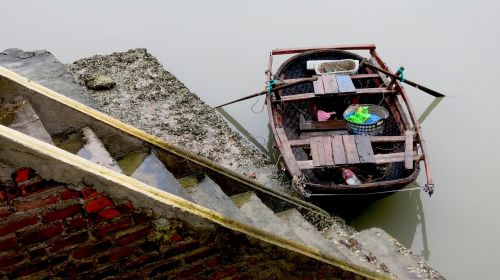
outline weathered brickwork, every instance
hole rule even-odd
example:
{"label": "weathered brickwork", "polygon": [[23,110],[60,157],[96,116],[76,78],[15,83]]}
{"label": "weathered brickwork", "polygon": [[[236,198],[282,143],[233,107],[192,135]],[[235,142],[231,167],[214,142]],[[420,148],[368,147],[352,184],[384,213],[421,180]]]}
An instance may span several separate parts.
{"label": "weathered brickwork", "polygon": [[335,278],[342,279],[360,278],[353,274],[262,242],[217,226],[216,231],[196,232],[180,219],[166,219],[159,217],[149,209],[138,209],[128,200],[113,200],[108,194],[96,191],[90,186],[73,186],[45,180],[36,175],[35,171],[28,168],[21,168],[12,175],[12,182],[0,182],[0,277],[9,279],[23,277],[44,279],[61,278],[101,279],[105,278],[128,279],[158,278],[185,279],[327,279]]}

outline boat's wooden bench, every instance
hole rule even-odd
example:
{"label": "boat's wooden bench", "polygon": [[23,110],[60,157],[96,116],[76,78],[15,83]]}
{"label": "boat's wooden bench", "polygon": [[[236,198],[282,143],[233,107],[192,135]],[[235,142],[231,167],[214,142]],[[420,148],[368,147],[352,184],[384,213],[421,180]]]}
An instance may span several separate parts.
{"label": "boat's wooden bench", "polygon": [[[296,161],[300,169],[310,169],[317,168],[369,163],[374,164],[382,164],[396,162],[405,162],[405,168],[412,169],[414,161],[420,159],[413,150],[413,135],[410,131],[403,136],[378,136],[356,135],[339,135],[331,137],[325,136],[319,137],[315,137],[305,140],[289,140],[290,147],[309,146],[310,148],[312,160]],[[401,142],[405,141],[405,152],[382,154],[374,154],[372,142]]]}
{"label": "boat's wooden bench", "polygon": [[314,92],[317,95],[326,94],[345,93],[349,93],[356,92],[356,89],[351,79],[350,75],[344,74],[329,74],[325,75],[318,76],[317,80],[313,82]]}
{"label": "boat's wooden bench", "polygon": [[320,122],[316,121],[302,121],[299,123],[299,127],[300,131],[315,131],[336,130],[346,130],[346,122],[343,120],[327,120],[329,121],[324,121]]}

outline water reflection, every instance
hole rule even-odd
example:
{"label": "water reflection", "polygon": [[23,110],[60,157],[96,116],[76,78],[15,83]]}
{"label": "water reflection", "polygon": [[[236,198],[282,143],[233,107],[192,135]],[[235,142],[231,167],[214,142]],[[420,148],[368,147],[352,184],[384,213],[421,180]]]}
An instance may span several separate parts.
{"label": "water reflection", "polygon": [[437,106],[444,98],[445,97],[438,97],[440,98],[435,98],[425,110],[421,115],[418,120],[419,124],[423,123],[428,116]]}

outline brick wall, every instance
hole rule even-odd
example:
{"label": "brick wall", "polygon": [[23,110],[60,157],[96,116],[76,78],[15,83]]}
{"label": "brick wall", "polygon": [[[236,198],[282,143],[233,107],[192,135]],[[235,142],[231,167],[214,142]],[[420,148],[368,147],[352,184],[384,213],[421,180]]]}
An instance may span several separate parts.
{"label": "brick wall", "polygon": [[45,180],[37,175],[31,168],[21,168],[12,175],[12,180],[0,183],[0,278],[16,278],[20,277],[37,278],[91,278],[102,279],[107,277],[123,279],[152,278],[203,279],[311,279],[334,278],[345,279],[360,278],[339,269],[245,236],[218,226],[215,231],[197,232],[179,219],[166,219],[154,214],[151,209],[137,209],[130,201],[112,199],[105,193],[96,191],[90,186],[76,186]]}

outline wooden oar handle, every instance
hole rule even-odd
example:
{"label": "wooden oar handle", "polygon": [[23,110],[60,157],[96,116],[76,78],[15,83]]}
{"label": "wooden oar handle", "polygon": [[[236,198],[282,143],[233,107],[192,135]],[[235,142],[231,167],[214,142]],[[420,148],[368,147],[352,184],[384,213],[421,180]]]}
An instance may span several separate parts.
{"label": "wooden oar handle", "polygon": [[445,95],[424,86],[416,83],[412,81],[405,79],[404,80],[400,77],[392,73],[374,65],[373,65],[365,60],[363,60],[361,64],[361,65],[365,65],[377,71],[385,74],[391,77],[407,84],[423,91],[435,97],[444,97]]}

